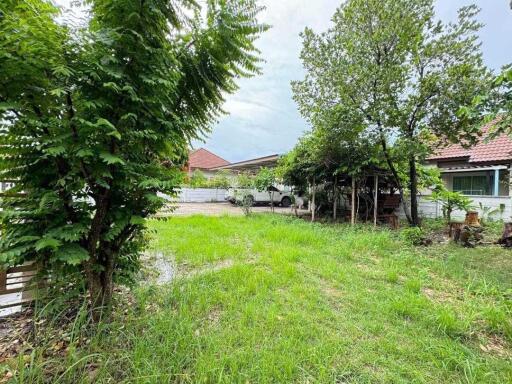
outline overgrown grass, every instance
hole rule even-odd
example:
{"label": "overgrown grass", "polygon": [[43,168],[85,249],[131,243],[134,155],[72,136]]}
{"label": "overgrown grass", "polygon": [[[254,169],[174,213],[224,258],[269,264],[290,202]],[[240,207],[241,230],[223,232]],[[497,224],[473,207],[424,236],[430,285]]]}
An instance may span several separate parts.
{"label": "overgrown grass", "polygon": [[[134,290],[135,305],[119,309],[113,322],[93,336],[88,347],[60,361],[68,370],[59,372],[60,382],[89,382],[92,365],[95,381],[104,382],[164,383],[169,382],[198,383],[412,383],[512,383],[512,254],[497,247],[464,249],[454,245],[441,245],[415,248],[404,244],[395,233],[369,228],[312,224],[296,219],[274,215],[255,215],[251,217],[179,217],[150,223],[154,233],[153,250],[162,252],[187,271],[199,267],[204,273],[185,275],[164,286],[144,285]],[[18,372],[31,379],[18,382],[33,382],[48,374],[40,367],[45,358],[39,357]]]}

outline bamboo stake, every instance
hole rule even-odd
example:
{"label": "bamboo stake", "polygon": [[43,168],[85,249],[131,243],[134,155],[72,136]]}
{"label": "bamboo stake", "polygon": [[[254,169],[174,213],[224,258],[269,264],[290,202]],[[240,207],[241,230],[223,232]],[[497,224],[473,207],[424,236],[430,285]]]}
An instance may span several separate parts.
{"label": "bamboo stake", "polygon": [[337,181],[338,177],[339,176],[335,175],[334,183],[333,198],[334,202],[333,203],[333,221],[336,221],[337,217],[338,194],[337,193]]}
{"label": "bamboo stake", "polygon": [[312,190],[312,212],[311,221],[314,222],[315,220],[316,203],[315,199],[316,193],[316,186],[315,179],[313,179]]}
{"label": "bamboo stake", "polygon": [[355,207],[356,189],[356,182],[354,176],[352,179],[352,197],[351,206],[351,224],[354,225],[355,223]]}
{"label": "bamboo stake", "polygon": [[374,225],[376,228],[377,224],[377,219],[378,211],[377,207],[378,203],[378,175],[375,175],[374,180]]}

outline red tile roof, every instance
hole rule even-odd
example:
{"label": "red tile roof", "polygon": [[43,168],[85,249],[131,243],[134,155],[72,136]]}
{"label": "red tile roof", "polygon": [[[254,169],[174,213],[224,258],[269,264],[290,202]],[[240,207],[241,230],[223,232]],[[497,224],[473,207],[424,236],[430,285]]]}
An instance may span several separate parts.
{"label": "red tile roof", "polygon": [[487,136],[487,132],[493,123],[491,122],[482,128],[482,135],[477,143],[473,146],[469,148],[464,148],[459,144],[454,144],[441,148],[433,155],[427,159],[431,161],[442,160],[455,160],[457,159],[466,160],[470,163],[482,163],[497,162],[512,161],[512,138],[505,134],[501,135],[494,139],[487,142],[485,140]]}
{"label": "red tile roof", "polygon": [[207,150],[203,148],[200,148],[196,150],[190,151],[189,156],[188,168],[192,169],[208,169],[228,165],[229,162]]}

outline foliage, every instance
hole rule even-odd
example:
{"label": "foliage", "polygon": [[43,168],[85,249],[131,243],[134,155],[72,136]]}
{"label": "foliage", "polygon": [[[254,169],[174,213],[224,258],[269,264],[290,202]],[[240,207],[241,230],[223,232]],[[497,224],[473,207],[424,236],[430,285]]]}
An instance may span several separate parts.
{"label": "foliage", "polygon": [[202,10],[195,1],[125,0],[93,0],[85,2],[91,7],[91,21],[82,30],[56,22],[60,12],[51,2],[40,0],[3,0],[0,5],[0,152],[0,177],[17,181],[9,195],[0,201],[2,236],[0,243],[0,264],[12,265],[31,260],[81,271],[87,279],[94,307],[109,303],[114,279],[124,272],[129,264],[136,265],[143,242],[134,241],[142,236],[146,217],[156,212],[165,202],[157,193],[173,195],[181,177],[180,170],[187,156],[189,142],[207,132],[212,121],[222,113],[221,106],[225,95],[236,90],[235,80],[258,72],[258,59],[254,41],[266,27],[257,23],[259,9],[254,0],[214,0],[206,2]]}
{"label": "foliage", "polygon": [[262,167],[256,175],[254,179],[254,185],[256,189],[260,192],[266,191],[268,192],[271,204],[271,210],[274,211],[274,201],[273,203],[274,192],[272,188],[276,182],[276,175],[274,169]]}
{"label": "foliage", "polygon": [[314,139],[311,134],[309,134],[299,139],[299,141],[292,150],[283,156],[280,157],[275,171],[277,176],[282,180],[284,184],[293,186],[298,190],[303,192],[306,191],[313,178],[318,175],[317,168],[317,163],[314,158],[313,151]]}
{"label": "foliage", "polygon": [[239,205],[242,210],[243,213],[246,217],[251,215],[252,213],[252,207],[254,203],[254,199],[252,195],[251,194],[250,190],[244,189],[240,189],[242,190],[236,190],[235,193],[235,197],[237,205]]}
{"label": "foliage", "polygon": [[484,123],[491,123],[486,140],[492,139],[502,134],[512,135],[512,65],[508,65],[490,84],[490,90],[487,92],[474,97],[471,104],[461,107],[458,112],[459,116],[476,119],[480,125],[482,118]]}
{"label": "foliage", "polygon": [[482,224],[493,221],[495,216],[499,213],[503,214],[505,208],[503,204],[500,207],[494,208],[486,206],[483,205],[482,202],[479,202],[480,220]]}
{"label": "foliage", "polygon": [[400,233],[400,238],[406,243],[411,245],[418,246],[422,244],[425,237],[424,232],[420,227],[407,227],[409,228],[404,228]]}
{"label": "foliage", "polygon": [[[431,136],[454,141],[462,137],[472,138],[474,119],[456,114],[459,107],[469,102],[475,94],[487,89],[488,72],[483,64],[477,35],[481,26],[476,20],[478,9],[474,6],[460,8],[457,22],[446,24],[435,19],[434,0],[348,0],[340,6],[333,17],[333,25],[326,33],[316,34],[309,28],[302,33],[303,43],[301,57],[307,72],[305,80],[293,83],[294,97],[303,116],[315,127],[322,126],[329,130],[339,126],[346,138],[362,135],[381,146],[382,157],[393,174],[403,199],[405,189],[409,188],[411,211],[405,210],[409,220],[413,225],[418,225],[417,190],[417,166],[432,149],[431,142],[425,142],[422,138]],[[407,163],[406,186],[402,181],[396,165],[403,161]],[[401,151],[392,151],[393,142],[401,145]]]}
{"label": "foliage", "polygon": [[254,185],[254,176],[251,174],[246,172],[242,172],[238,174],[237,175],[235,181],[236,186],[239,188],[252,188]]}
{"label": "foliage", "polygon": [[439,190],[445,188],[444,183],[441,177],[441,172],[439,168],[435,167],[427,167],[422,165],[418,165],[418,187],[420,190],[424,189]]}
{"label": "foliage", "polygon": [[191,188],[205,188],[209,186],[209,184],[208,180],[202,171],[198,170],[195,170],[192,174],[189,181],[189,184]]}
{"label": "foliage", "polygon": [[254,179],[254,186],[259,192],[266,191],[276,183],[276,176],[274,170],[270,168],[262,167],[256,175]]}
{"label": "foliage", "polygon": [[228,170],[219,170],[210,180],[210,186],[214,188],[221,189],[228,189],[231,185],[231,179],[232,175],[230,171]]}
{"label": "foliage", "polygon": [[473,203],[471,199],[465,196],[458,192],[449,191],[444,188],[435,190],[428,198],[432,201],[440,202],[442,207],[443,216],[447,222],[451,222],[451,213],[455,210],[467,211],[471,209]]}

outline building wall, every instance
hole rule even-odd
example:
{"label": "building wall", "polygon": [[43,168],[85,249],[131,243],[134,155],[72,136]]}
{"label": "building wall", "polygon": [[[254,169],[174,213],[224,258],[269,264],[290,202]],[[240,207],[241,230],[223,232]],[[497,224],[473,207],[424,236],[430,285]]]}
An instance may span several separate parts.
{"label": "building wall", "polygon": [[[474,171],[476,172],[442,173],[441,177],[445,185],[448,190],[453,191],[453,176],[486,176],[488,172],[484,171]],[[509,172],[506,170],[500,170],[499,195],[500,196],[508,196],[510,193],[510,187],[509,189],[510,179]]]}

